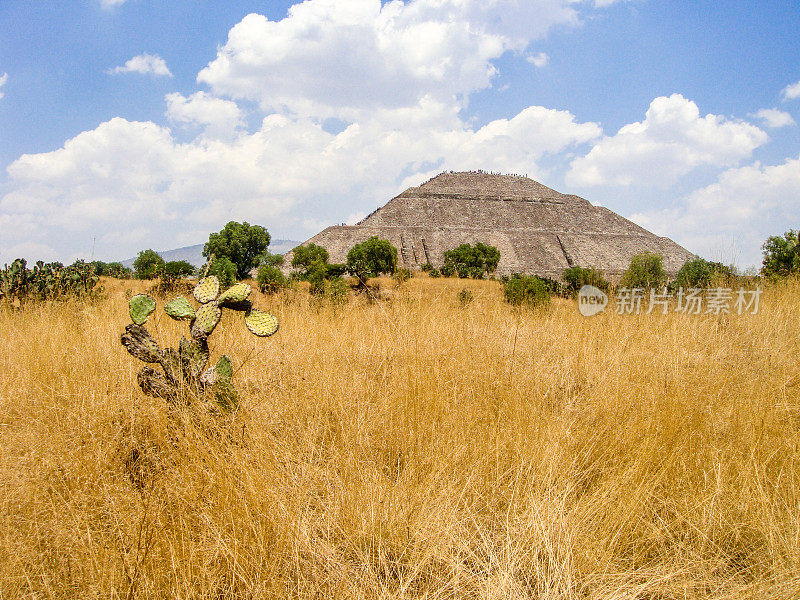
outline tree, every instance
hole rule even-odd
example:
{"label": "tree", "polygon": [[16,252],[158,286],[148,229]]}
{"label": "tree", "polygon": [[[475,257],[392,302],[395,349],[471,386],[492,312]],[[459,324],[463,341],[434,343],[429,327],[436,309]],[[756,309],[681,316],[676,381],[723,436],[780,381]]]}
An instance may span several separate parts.
{"label": "tree", "polygon": [[261,265],[264,265],[274,267],[280,267],[285,264],[285,260],[283,255],[279,254],[275,254],[265,251],[261,257],[260,261]]}
{"label": "tree", "polygon": [[212,255],[217,259],[224,257],[228,259],[236,266],[236,279],[244,279],[248,277],[251,270],[258,265],[261,257],[266,251],[270,242],[270,235],[264,227],[257,225],[251,225],[246,222],[240,223],[230,220],[220,232],[209,234],[209,241],[204,245],[203,256],[209,259]]}
{"label": "tree", "polygon": [[782,236],[771,236],[762,244],[763,260],[761,272],[763,276],[786,276],[800,273],[800,234],[795,230],[790,229]]}
{"label": "tree", "polygon": [[164,268],[164,275],[175,279],[194,274],[195,268],[192,264],[184,260],[179,261],[170,261],[165,263]]}
{"label": "tree", "polygon": [[282,272],[277,266],[273,266],[269,264],[262,264],[258,271],[257,279],[260,289],[263,293],[272,294],[287,286],[287,282],[286,278]]}
{"label": "tree", "polygon": [[462,244],[456,248],[444,252],[444,263],[442,273],[456,273],[462,278],[470,277],[478,279],[483,278],[485,274],[495,272],[500,259],[500,251],[495,247],[478,242],[474,247],[469,244]]}
{"label": "tree", "polygon": [[152,279],[160,275],[163,271],[165,263],[162,257],[152,249],[148,249],[139,252],[137,259],[133,262],[134,270],[134,274],[137,279]]}
{"label": "tree", "polygon": [[365,283],[368,278],[378,276],[382,274],[393,274],[397,266],[397,249],[387,240],[380,239],[376,236],[372,236],[367,240],[355,245],[347,254],[346,266],[349,273],[358,278],[361,284]]}
{"label": "tree", "polygon": [[659,288],[665,285],[667,277],[662,264],[663,256],[647,251],[633,257],[629,267],[624,273],[620,283],[621,287],[649,289],[652,288]]}
{"label": "tree", "polygon": [[307,275],[310,271],[319,269],[314,269],[314,265],[319,264],[327,265],[329,257],[327,250],[320,246],[311,243],[305,246],[298,246],[293,251],[293,257],[291,262],[291,266],[296,269],[300,269],[302,275]]}
{"label": "tree", "polygon": [[706,288],[712,284],[712,280],[719,276],[728,279],[732,278],[735,274],[732,268],[718,262],[707,261],[701,258],[691,260],[686,261],[676,275],[676,279],[673,285],[676,287],[695,288]]}

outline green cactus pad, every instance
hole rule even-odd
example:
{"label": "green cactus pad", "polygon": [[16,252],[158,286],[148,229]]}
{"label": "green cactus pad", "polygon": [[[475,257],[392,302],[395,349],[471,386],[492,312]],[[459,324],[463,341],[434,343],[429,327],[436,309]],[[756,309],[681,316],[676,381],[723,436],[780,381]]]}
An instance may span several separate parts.
{"label": "green cactus pad", "polygon": [[213,330],[219,321],[221,316],[221,310],[216,304],[211,303],[202,305],[197,311],[191,328],[192,338],[199,339],[207,337]]}
{"label": "green cactus pad", "polygon": [[216,366],[216,370],[221,380],[225,381],[229,381],[232,377],[233,373],[233,369],[232,365],[231,360],[227,355],[222,355],[218,360]]}
{"label": "green cactus pad", "polygon": [[195,311],[193,307],[185,297],[177,297],[166,305],[164,308],[165,312],[172,318],[176,320],[190,320],[195,318]]}
{"label": "green cactus pad", "polygon": [[251,286],[246,283],[242,282],[234,285],[222,293],[217,300],[217,303],[222,306],[228,306],[228,304],[235,304],[240,303],[247,299],[247,298],[251,292]]}
{"label": "green cactus pad", "polygon": [[269,313],[255,309],[252,309],[245,314],[245,323],[248,328],[253,334],[262,337],[272,336],[278,329],[279,325],[277,318]]}
{"label": "green cactus pad", "polygon": [[193,294],[197,301],[203,304],[207,303],[215,299],[218,295],[220,286],[218,278],[213,275],[211,275],[200,280],[193,290]]}
{"label": "green cactus pad", "polygon": [[197,377],[205,367],[209,358],[209,350],[208,345],[205,340],[200,341],[196,340],[189,340],[182,338],[179,345],[179,353],[182,360],[192,374],[193,377]]}
{"label": "green cactus pad", "polygon": [[149,316],[156,309],[156,303],[154,299],[145,294],[137,294],[130,298],[129,303],[129,311],[131,319],[135,324],[140,325],[144,324]]}
{"label": "green cactus pad", "polygon": [[121,335],[121,342],[130,354],[141,361],[148,363],[156,363],[161,361],[163,357],[163,352],[155,340],[150,335],[143,325],[135,324],[131,324],[126,327],[125,333]]}

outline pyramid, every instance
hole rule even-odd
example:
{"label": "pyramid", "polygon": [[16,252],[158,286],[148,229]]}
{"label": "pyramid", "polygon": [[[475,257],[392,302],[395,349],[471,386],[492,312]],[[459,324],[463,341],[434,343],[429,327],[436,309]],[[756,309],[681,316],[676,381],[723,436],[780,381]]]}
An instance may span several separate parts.
{"label": "pyramid", "polygon": [[[694,255],[667,237],[659,237],[608,209],[594,205],[579,196],[563,194],[526,177],[475,171],[471,172],[445,172],[416,187],[409,188],[353,226],[339,225],[326,228],[302,244],[314,243],[327,249],[332,263],[345,263],[348,249],[372,236],[388,239],[399,251],[398,265],[416,271],[426,263],[441,268],[444,252],[461,244],[482,242],[497,247],[502,255],[496,274],[526,273],[561,279],[564,270],[572,266],[593,267],[612,277],[625,271],[634,255],[647,251],[661,254],[666,272],[673,274]],[[287,265],[291,264],[291,252],[285,255]]]}

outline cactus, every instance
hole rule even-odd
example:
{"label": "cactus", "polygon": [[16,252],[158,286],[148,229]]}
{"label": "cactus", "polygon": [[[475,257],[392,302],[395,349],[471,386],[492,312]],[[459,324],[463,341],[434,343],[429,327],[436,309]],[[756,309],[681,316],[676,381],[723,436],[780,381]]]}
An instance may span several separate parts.
{"label": "cactus", "polygon": [[210,354],[207,340],[221,319],[222,308],[245,312],[245,324],[253,334],[263,337],[274,334],[278,328],[278,320],[268,313],[254,309],[247,298],[252,290],[247,283],[236,284],[217,297],[219,293],[219,283],[216,277],[210,276],[199,281],[192,294],[201,304],[196,310],[185,297],[177,297],[164,307],[166,314],[176,320],[188,320],[191,339],[181,338],[177,352],[174,348],[161,349],[144,327],[144,323],[155,308],[155,301],[142,293],[130,299],[130,315],[133,323],[128,325],[121,337],[121,343],[132,356],[146,363],[161,365],[161,371],[151,366],[142,367],[137,377],[138,384],[146,395],[167,400],[172,403],[187,402],[209,391],[224,410],[234,409],[239,397],[232,384],[233,369],[230,358],[222,355],[213,367],[206,369]]}
{"label": "cactus", "polygon": [[46,263],[38,261],[32,269],[28,269],[25,259],[15,259],[10,267],[6,265],[0,272],[0,299],[21,304],[28,301],[63,300],[72,297],[83,298],[91,295],[97,291],[98,277],[94,275],[94,268],[82,261],[77,261],[66,268],[60,263]]}

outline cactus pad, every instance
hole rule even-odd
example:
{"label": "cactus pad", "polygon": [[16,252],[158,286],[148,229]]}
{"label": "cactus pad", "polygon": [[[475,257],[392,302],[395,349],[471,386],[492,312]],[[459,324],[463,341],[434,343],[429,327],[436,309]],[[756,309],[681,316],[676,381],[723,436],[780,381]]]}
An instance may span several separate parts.
{"label": "cactus pad", "polygon": [[221,294],[217,300],[217,303],[222,306],[228,306],[228,304],[236,304],[242,302],[247,299],[247,298],[251,292],[251,286],[245,282],[240,282],[229,288]]}
{"label": "cactus pad", "polygon": [[220,286],[218,278],[213,275],[211,275],[200,280],[193,290],[193,295],[197,301],[203,304],[207,303],[215,299],[218,295]]}
{"label": "cactus pad", "polygon": [[129,301],[129,311],[131,319],[136,325],[143,325],[149,316],[156,308],[156,303],[154,299],[145,294],[138,294],[131,297]]}
{"label": "cactus pad", "polygon": [[189,340],[182,338],[179,345],[179,354],[185,366],[189,371],[192,377],[198,377],[207,364],[209,357],[209,350],[208,345],[205,340],[200,341],[196,340]]}
{"label": "cactus pad", "polygon": [[151,337],[149,333],[142,325],[135,324],[131,324],[126,327],[125,333],[121,335],[121,342],[128,352],[134,357],[147,363],[155,363],[160,362],[163,356],[163,352],[155,340]]}
{"label": "cactus pad", "polygon": [[221,309],[215,304],[210,303],[202,306],[197,310],[195,318],[191,328],[192,337],[196,339],[207,337],[213,330],[221,318]]}
{"label": "cactus pad", "polygon": [[273,335],[277,331],[279,326],[277,318],[269,313],[255,309],[251,309],[245,316],[245,323],[249,330],[255,335],[262,337]]}
{"label": "cactus pad", "polygon": [[195,310],[186,298],[182,297],[177,297],[166,305],[164,308],[165,312],[172,318],[176,320],[183,320],[181,319],[190,320],[195,318]]}

